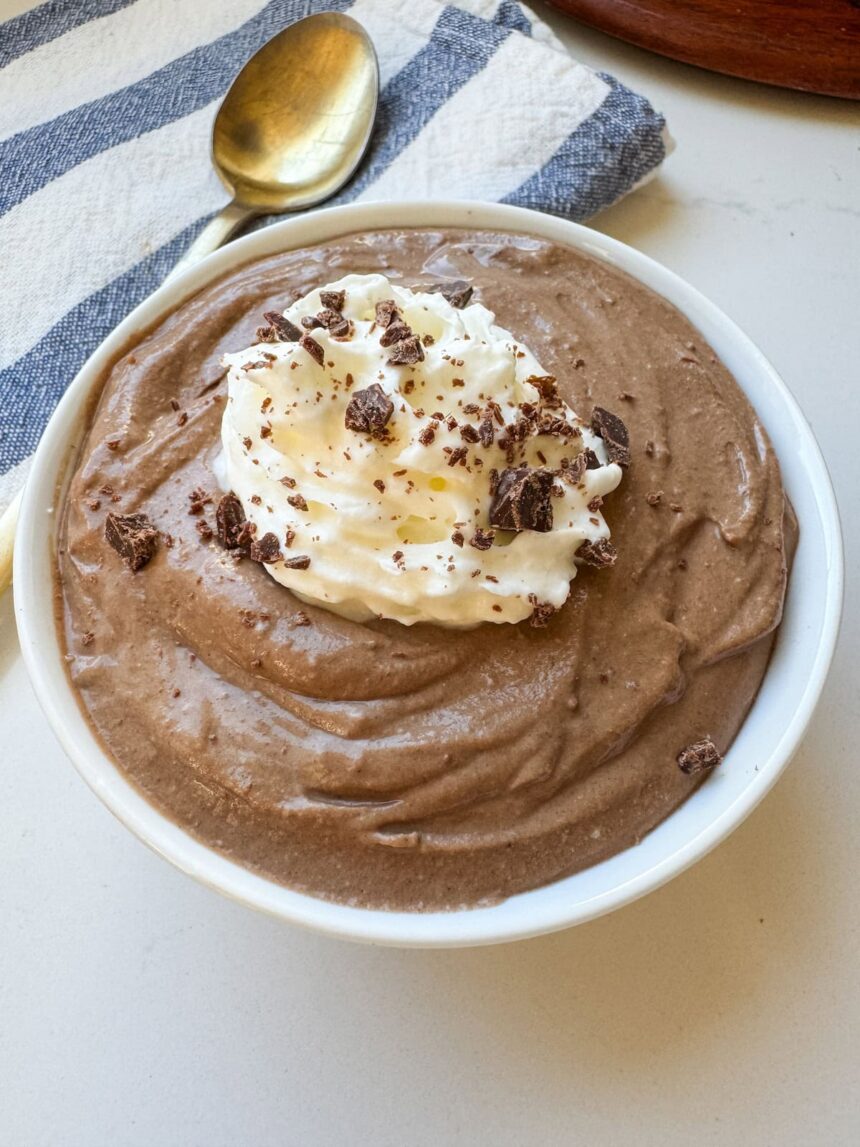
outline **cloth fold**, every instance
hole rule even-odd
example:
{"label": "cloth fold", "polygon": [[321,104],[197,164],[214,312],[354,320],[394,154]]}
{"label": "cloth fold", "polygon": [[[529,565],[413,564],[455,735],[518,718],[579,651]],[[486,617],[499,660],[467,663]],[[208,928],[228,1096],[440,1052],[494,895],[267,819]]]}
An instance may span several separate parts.
{"label": "cloth fold", "polygon": [[232,0],[212,5],[207,0],[51,0],[0,25],[0,403],[0,512],[15,494],[49,415],[81,364],[124,315],[159,285],[184,249],[227,198],[209,163],[209,136],[218,101],[245,60],[280,28],[316,10],[347,11],[369,31],[379,56],[381,87],[378,124],[368,154],[354,179],[331,203],[387,199],[472,198],[518,204],[583,220],[610,205],[651,175],[669,150],[665,122],[643,97],[572,59],[545,24],[514,0],[324,0]]}

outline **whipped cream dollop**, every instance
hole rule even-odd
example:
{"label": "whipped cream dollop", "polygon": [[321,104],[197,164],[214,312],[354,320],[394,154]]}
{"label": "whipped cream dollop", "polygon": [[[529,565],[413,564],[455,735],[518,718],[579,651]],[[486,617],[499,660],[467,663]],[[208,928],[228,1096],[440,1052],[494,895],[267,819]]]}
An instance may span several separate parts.
{"label": "whipped cream dollop", "polygon": [[609,566],[615,558],[600,504],[619,483],[626,458],[626,433],[618,418],[596,410],[587,425],[565,404],[535,356],[482,305],[470,302],[465,283],[412,291],[374,274],[348,275],[297,300],[282,313],[267,312],[255,346],[223,357],[228,371],[228,398],[222,424],[221,482],[239,498],[253,538],[251,552],[276,580],[304,598],[357,621],[378,617],[463,627],[485,622],[544,621],[567,600],[579,560]]}

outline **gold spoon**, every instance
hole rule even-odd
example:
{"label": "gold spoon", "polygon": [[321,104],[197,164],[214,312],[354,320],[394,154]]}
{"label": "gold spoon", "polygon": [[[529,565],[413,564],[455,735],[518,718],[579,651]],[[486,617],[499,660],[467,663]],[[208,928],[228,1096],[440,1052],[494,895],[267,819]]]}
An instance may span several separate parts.
{"label": "gold spoon", "polygon": [[[206,226],[171,273],[170,278],[221,246],[245,223],[258,215],[296,211],[314,206],[333,196],[353,175],[369,143],[376,115],[379,82],[377,61],[372,42],[360,24],[348,16],[335,13],[321,13],[301,19],[272,38],[246,63],[229,89],[216,115],[212,140],[212,164],[234,198]],[[13,541],[21,497],[20,493],[0,518],[0,594],[11,582]]]}

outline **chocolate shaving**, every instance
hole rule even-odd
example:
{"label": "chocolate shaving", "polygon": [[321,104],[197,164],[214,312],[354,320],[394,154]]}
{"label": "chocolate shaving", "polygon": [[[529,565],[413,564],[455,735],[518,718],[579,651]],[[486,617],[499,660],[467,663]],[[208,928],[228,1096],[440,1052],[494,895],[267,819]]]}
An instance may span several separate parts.
{"label": "chocolate shaving", "polygon": [[407,338],[402,339],[391,347],[392,352],[387,361],[389,365],[411,365],[424,360],[424,352],[420,341],[417,336],[412,335]]}
{"label": "chocolate shaving", "polygon": [[279,560],[281,556],[280,543],[278,538],[273,532],[268,532],[258,540],[254,540],[250,546],[249,556],[254,561],[261,563],[270,564]]}
{"label": "chocolate shaving", "polygon": [[275,341],[298,342],[302,337],[302,330],[283,315],[275,311],[264,312],[263,317],[269,325],[276,337]]}
{"label": "chocolate shaving", "polygon": [[218,539],[221,545],[230,550],[246,549],[251,542],[243,528],[246,524],[246,518],[241,501],[235,493],[231,492],[222,496],[216,509],[216,527]]}
{"label": "chocolate shaving", "polygon": [[377,382],[368,387],[354,392],[345,410],[344,424],[347,429],[359,433],[368,434],[377,438],[383,435],[386,426],[394,411],[394,404]]}
{"label": "chocolate shaving", "polygon": [[676,759],[681,771],[688,775],[694,776],[711,771],[722,762],[722,757],[714,743],[709,737],[698,742],[690,744],[680,751]]}
{"label": "chocolate shaving", "polygon": [[538,390],[540,394],[542,403],[547,407],[551,409],[560,407],[562,405],[557,386],[557,381],[555,377],[550,375],[544,376],[530,376],[526,381]]}
{"label": "chocolate shaving", "polygon": [[600,407],[595,407],[592,413],[591,422],[591,429],[602,438],[606,447],[609,461],[618,463],[621,467],[628,467],[630,460],[629,437],[627,429],[623,421],[616,415]]}
{"label": "chocolate shaving", "polygon": [[494,530],[485,530],[480,527],[476,527],[473,537],[470,539],[469,544],[475,548],[482,551],[489,550],[492,546],[495,534]]}
{"label": "chocolate shaving", "polygon": [[543,602],[539,601],[536,595],[532,593],[528,598],[533,607],[533,611],[529,619],[531,626],[537,628],[545,628],[548,624],[550,619],[557,611],[556,607],[547,602]]}
{"label": "chocolate shaving", "polygon": [[406,323],[399,319],[397,319],[384,329],[379,340],[381,346],[388,347],[398,342],[409,338],[413,336],[413,331]]}
{"label": "chocolate shaving", "polygon": [[294,557],[285,558],[283,563],[285,567],[289,569],[306,570],[311,565],[311,558],[306,555],[298,555]]}
{"label": "chocolate shaving", "polygon": [[489,513],[490,524],[501,529],[518,531],[529,530],[548,533],[552,528],[553,514],[551,499],[554,477],[550,471],[522,466],[517,468],[504,470],[500,475]]}
{"label": "chocolate shaving", "polygon": [[324,350],[320,343],[308,335],[303,335],[299,341],[299,344],[320,366],[324,366]]}
{"label": "chocolate shaving", "polygon": [[346,293],[344,289],[337,291],[320,291],[320,301],[325,308],[338,312],[342,311],[345,303]]}
{"label": "chocolate shaving", "polygon": [[199,515],[203,513],[204,507],[212,502],[212,498],[200,487],[196,488],[188,495],[190,504],[188,511],[189,515]]}
{"label": "chocolate shaving", "polygon": [[495,431],[492,418],[488,416],[482,420],[478,427],[478,436],[481,443],[486,449],[493,445]]}
{"label": "chocolate shaving", "polygon": [[394,300],[384,300],[377,303],[375,309],[375,318],[376,324],[382,327],[388,327],[393,322],[400,319],[400,312],[398,307]]}
{"label": "chocolate shaving", "polygon": [[136,572],[148,563],[157,551],[159,534],[146,514],[141,513],[126,515],[119,515],[109,512],[106,517],[104,535],[107,542],[121,557],[130,570]]}
{"label": "chocolate shaving", "polygon": [[473,293],[473,287],[464,280],[456,280],[448,283],[438,283],[423,288],[425,293],[440,293],[455,309],[461,309],[469,303]]}
{"label": "chocolate shaving", "polygon": [[577,486],[581,481],[587,466],[587,451],[582,451],[572,462],[568,459],[562,459],[562,464],[558,474],[564,482],[572,486]]}
{"label": "chocolate shaving", "polygon": [[605,568],[613,566],[617,559],[617,552],[614,546],[606,539],[600,539],[594,542],[584,541],[576,552],[576,557],[580,559],[587,564],[596,568]]}

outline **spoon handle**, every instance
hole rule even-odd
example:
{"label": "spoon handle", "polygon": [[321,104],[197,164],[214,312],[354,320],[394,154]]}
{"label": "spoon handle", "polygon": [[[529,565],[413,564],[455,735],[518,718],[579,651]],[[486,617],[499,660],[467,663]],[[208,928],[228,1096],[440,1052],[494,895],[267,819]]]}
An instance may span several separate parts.
{"label": "spoon handle", "polygon": [[227,205],[207,224],[169,274],[165,281],[170,281],[177,275],[220,247],[245,223],[260,213],[257,209],[243,206],[234,201]]}

